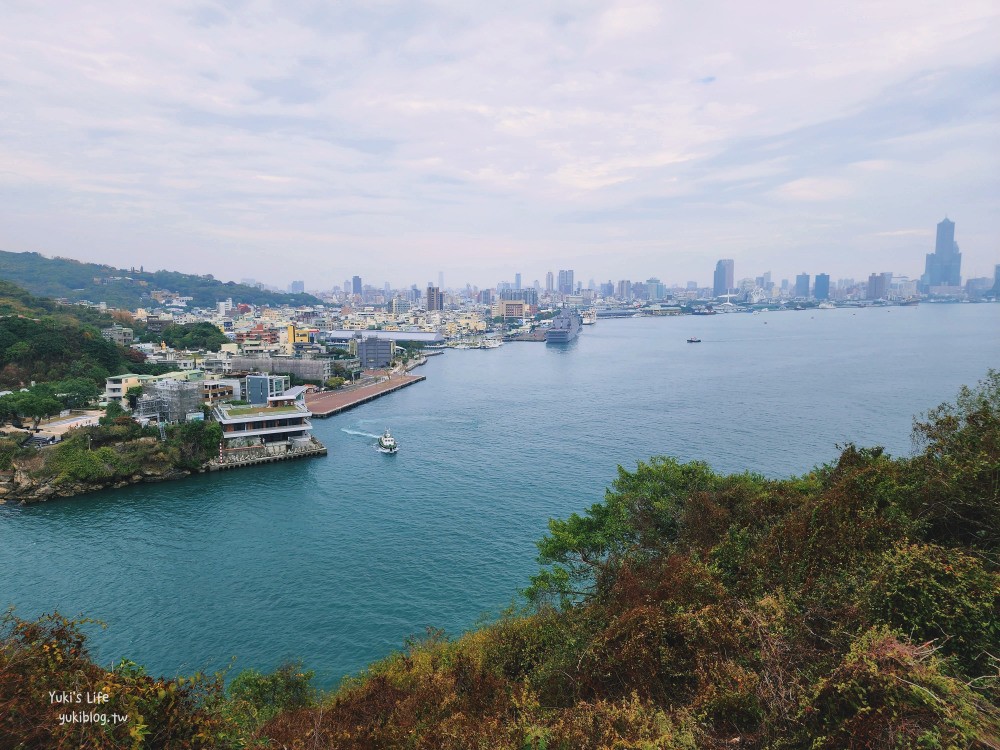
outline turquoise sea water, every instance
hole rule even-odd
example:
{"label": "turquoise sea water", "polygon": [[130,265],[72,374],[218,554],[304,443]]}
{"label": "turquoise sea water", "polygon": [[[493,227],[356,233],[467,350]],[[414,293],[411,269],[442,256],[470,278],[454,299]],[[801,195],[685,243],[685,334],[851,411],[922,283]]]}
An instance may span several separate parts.
{"label": "turquoise sea water", "polygon": [[[428,380],[330,420],[316,421],[316,434],[331,449],[325,458],[140,486],[30,507],[0,506],[0,606],[14,605],[23,617],[57,609],[103,619],[109,628],[93,633],[93,650],[103,662],[127,656],[155,673],[174,674],[235,665],[269,669],[288,659],[303,659],[326,687],[398,647],[429,624],[457,633],[508,604],[536,568],[534,546],[550,517],[563,517],[601,499],[617,468],[658,453],[707,460],[719,471],[753,470],[772,476],[799,474],[836,456],[836,443],[882,444],[895,455],[909,452],[912,416],[943,401],[1000,364],[1000,305],[924,305],[916,307],[600,321],[571,345],[509,344],[495,351],[448,351],[419,370]],[[402,446],[395,457],[376,452],[374,436],[388,425]]]}

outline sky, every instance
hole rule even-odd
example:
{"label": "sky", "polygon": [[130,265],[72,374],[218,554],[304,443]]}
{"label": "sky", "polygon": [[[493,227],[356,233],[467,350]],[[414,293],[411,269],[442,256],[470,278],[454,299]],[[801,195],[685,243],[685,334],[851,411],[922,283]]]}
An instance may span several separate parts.
{"label": "sky", "polygon": [[520,272],[525,284],[570,267],[578,280],[646,279],[709,284],[717,258],[734,258],[736,279],[771,272],[776,281],[803,272],[861,279],[876,271],[919,277],[939,220],[951,217],[963,255],[963,277],[991,276],[1000,257],[1000,7],[995,0],[776,2],[400,2],[129,2],[38,3],[31,0],[0,0],[0,248],[90,261],[286,284],[302,278],[310,290],[328,289],[357,274],[374,286],[423,284],[444,272],[445,285],[491,286]]}

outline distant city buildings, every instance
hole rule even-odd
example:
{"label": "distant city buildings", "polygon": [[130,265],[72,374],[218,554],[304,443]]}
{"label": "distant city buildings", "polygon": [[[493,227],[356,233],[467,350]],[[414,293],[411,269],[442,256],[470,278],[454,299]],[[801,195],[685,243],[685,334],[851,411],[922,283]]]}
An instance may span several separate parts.
{"label": "distant city buildings", "polygon": [[361,277],[356,275],[352,277],[352,281],[351,292],[354,295],[361,295],[363,290],[362,289],[362,281]]}
{"label": "distant city buildings", "polygon": [[815,299],[822,301],[829,300],[830,296],[830,278],[829,274],[822,273],[815,276],[814,295]]}
{"label": "distant city buildings", "polygon": [[868,283],[867,298],[871,300],[889,299],[890,292],[892,281],[892,272],[884,272],[882,273],[872,273],[869,277]]}
{"label": "distant city buildings", "polygon": [[924,292],[929,292],[932,287],[959,287],[961,283],[961,255],[958,244],[954,241],[955,229],[955,223],[946,218],[937,225],[937,233],[934,253],[926,254],[925,271],[921,279],[921,287]]}
{"label": "distant city buildings", "polygon": [[574,294],[575,290],[574,275],[574,270],[558,270],[558,293],[565,295],[569,295]]}
{"label": "distant city buildings", "polygon": [[806,273],[802,273],[796,276],[795,289],[794,297],[798,298],[808,298],[810,295],[810,275]]}
{"label": "distant city buildings", "polygon": [[731,293],[734,288],[734,260],[730,259],[722,259],[717,262],[714,274],[713,295],[717,297]]}
{"label": "distant city buildings", "polygon": [[548,271],[546,274],[546,284],[545,288],[547,293],[552,293],[554,290],[554,275],[552,271]]}
{"label": "distant city buildings", "polygon": [[428,312],[435,311],[439,311],[444,309],[444,295],[439,287],[432,286],[428,286],[426,298],[426,309]]}
{"label": "distant city buildings", "polygon": [[304,293],[305,289],[304,281],[300,280],[296,280],[291,282],[288,288],[288,292],[294,294],[299,294]]}

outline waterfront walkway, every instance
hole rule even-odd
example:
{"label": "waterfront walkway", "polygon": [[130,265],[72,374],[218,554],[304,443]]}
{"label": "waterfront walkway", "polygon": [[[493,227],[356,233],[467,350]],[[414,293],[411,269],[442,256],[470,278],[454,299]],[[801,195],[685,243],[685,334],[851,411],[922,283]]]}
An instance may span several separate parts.
{"label": "waterfront walkway", "polygon": [[306,394],[306,406],[315,418],[326,418],[347,410],[423,380],[426,377],[406,374],[394,374],[391,376],[370,385],[366,385],[340,390]]}

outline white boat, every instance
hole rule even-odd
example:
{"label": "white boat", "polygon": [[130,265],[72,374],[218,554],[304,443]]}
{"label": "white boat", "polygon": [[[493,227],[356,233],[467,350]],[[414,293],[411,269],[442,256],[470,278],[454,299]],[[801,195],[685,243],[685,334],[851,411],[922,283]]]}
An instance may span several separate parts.
{"label": "white boat", "polygon": [[388,429],[378,438],[378,450],[383,453],[393,454],[397,452],[398,446],[395,440]]}
{"label": "white boat", "polygon": [[596,309],[591,308],[582,312],[582,325],[592,325],[596,324],[597,320],[597,313]]}

